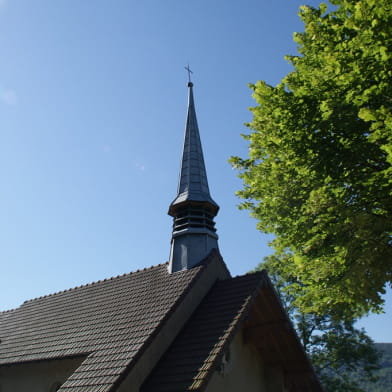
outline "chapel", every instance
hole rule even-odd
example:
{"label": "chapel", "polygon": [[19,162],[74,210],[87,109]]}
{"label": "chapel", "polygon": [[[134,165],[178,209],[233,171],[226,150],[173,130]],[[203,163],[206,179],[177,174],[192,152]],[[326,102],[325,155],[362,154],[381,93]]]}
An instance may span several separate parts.
{"label": "chapel", "polygon": [[265,271],[235,277],[231,276],[219,252],[217,232],[214,219],[220,209],[210,194],[193,97],[193,83],[188,81],[188,103],[183,150],[177,195],[169,207],[169,215],[174,218],[169,262],[27,301],[17,308],[0,313],[0,392],[183,392],[188,391],[203,392],[317,392],[323,390],[273,286]]}

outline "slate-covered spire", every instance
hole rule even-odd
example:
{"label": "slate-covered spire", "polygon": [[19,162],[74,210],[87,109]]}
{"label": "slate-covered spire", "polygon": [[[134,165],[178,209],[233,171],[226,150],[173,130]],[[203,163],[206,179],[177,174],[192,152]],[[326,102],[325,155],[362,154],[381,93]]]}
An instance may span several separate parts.
{"label": "slate-covered spire", "polygon": [[181,165],[177,196],[170,206],[168,214],[174,217],[169,270],[173,272],[191,268],[204,259],[213,248],[218,248],[216,231],[213,219],[217,214],[219,207],[210,196],[207,177],[195,109],[193,94],[193,83],[188,82],[189,91],[188,108]]}
{"label": "slate-covered spire", "polygon": [[177,196],[170,206],[169,213],[171,216],[171,210],[177,205],[187,201],[196,201],[209,202],[218,210],[218,205],[212,199],[210,195],[203,154],[200,138],[196,115],[193,94],[193,85],[190,81],[188,84],[189,90],[188,108],[185,132],[183,150]]}

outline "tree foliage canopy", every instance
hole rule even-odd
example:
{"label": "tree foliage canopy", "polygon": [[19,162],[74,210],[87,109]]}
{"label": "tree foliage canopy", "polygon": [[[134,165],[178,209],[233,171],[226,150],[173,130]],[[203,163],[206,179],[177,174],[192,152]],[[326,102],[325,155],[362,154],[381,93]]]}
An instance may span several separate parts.
{"label": "tree foliage canopy", "polygon": [[392,4],[390,0],[331,0],[333,10],[328,12],[325,3],[316,8],[302,6],[299,14],[305,25],[305,31],[294,35],[300,55],[287,57],[294,69],[275,87],[261,81],[252,86],[257,106],[251,109],[254,116],[250,124],[251,134],[243,136],[250,142],[248,158],[232,157],[231,162],[239,171],[245,187],[238,194],[244,201],[241,206],[249,210],[258,221],[258,230],[276,235],[272,244],[278,255],[285,255],[285,271],[303,283],[291,283],[299,296],[297,302],[304,310],[321,312],[333,309],[343,309],[355,315],[381,310],[385,284],[392,281]]}

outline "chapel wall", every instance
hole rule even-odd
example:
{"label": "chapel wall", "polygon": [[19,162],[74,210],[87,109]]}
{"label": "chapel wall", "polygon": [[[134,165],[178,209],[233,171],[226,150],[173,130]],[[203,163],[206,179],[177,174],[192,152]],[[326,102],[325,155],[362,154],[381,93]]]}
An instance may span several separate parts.
{"label": "chapel wall", "polygon": [[59,386],[68,378],[81,363],[84,358],[78,357],[78,358],[55,360],[32,362],[22,364],[6,365],[0,366],[0,392],[55,392]]}
{"label": "chapel wall", "polygon": [[235,337],[219,368],[213,374],[209,382],[205,392],[236,392],[240,391],[253,392],[283,392],[283,377],[282,372],[278,369],[272,369],[264,365],[260,353],[250,344],[244,344],[242,336],[242,330]]}

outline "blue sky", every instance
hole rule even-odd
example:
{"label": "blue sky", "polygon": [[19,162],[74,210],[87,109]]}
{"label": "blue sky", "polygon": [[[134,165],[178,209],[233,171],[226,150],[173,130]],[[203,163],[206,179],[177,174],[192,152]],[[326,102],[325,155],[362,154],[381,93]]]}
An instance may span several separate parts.
{"label": "blue sky", "polygon": [[[303,29],[297,14],[301,1],[293,0],[196,1],[180,0],[113,1],[43,0],[0,0],[0,117],[1,133],[0,176],[2,183],[0,195],[0,294],[0,310],[17,307],[25,300],[163,262],[168,260],[172,222],[166,211],[176,192],[187,99],[187,76],[184,66],[189,62],[194,72],[193,76],[196,107],[212,196],[222,207],[216,220],[221,252],[233,275],[242,274],[252,269],[271,251],[268,247],[269,238],[256,231],[256,222],[237,207],[239,201],[234,194],[242,185],[227,161],[231,155],[247,156],[247,146],[239,134],[248,132],[244,124],[252,118],[248,108],[254,105],[248,84],[261,79],[275,85],[290,69],[283,55],[297,53],[292,33]],[[386,315],[373,316],[361,323],[376,341],[392,341],[391,322],[391,300],[387,301]]]}

